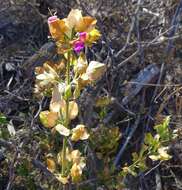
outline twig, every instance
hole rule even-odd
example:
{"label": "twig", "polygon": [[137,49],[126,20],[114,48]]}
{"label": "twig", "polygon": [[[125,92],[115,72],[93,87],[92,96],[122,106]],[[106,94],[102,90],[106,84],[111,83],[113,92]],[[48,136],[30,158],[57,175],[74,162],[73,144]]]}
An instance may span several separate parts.
{"label": "twig", "polygon": [[39,169],[48,177],[53,177],[54,176],[46,167],[41,161],[34,159],[32,161],[33,166]]}
{"label": "twig", "polygon": [[13,159],[11,163],[10,162],[9,171],[9,180],[7,185],[6,190],[11,190],[12,185],[15,177],[15,165],[18,155],[19,151],[17,147],[16,150],[16,151],[13,157]]}
{"label": "twig", "polygon": [[132,129],[129,134],[125,142],[121,148],[114,161],[114,166],[117,167],[123,154],[126,149],[127,146],[129,142],[133,136],[133,135],[137,128],[140,120],[140,116],[139,114],[134,124],[134,126],[132,126]]}
{"label": "twig", "polygon": [[126,42],[123,48],[118,52],[117,53],[115,56],[116,58],[120,56],[126,49],[127,48],[130,41],[131,36],[134,29],[134,27],[136,23],[140,8],[142,1],[143,0],[138,0],[137,4],[137,8],[136,9],[133,18],[132,16],[132,21],[129,32],[127,37]]}

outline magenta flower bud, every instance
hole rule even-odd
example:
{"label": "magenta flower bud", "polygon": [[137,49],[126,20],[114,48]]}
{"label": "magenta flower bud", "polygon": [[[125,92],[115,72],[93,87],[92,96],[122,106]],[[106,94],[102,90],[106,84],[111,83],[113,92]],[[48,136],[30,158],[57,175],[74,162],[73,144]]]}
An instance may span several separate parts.
{"label": "magenta flower bud", "polygon": [[52,16],[48,18],[48,24],[55,22],[58,18],[57,16]]}
{"label": "magenta flower bud", "polygon": [[87,36],[87,32],[81,32],[80,31],[79,36],[80,41],[84,42],[85,41]]}
{"label": "magenta flower bud", "polygon": [[84,48],[84,43],[81,41],[76,41],[74,44],[74,50],[76,53],[80,53],[82,49],[83,51]]}

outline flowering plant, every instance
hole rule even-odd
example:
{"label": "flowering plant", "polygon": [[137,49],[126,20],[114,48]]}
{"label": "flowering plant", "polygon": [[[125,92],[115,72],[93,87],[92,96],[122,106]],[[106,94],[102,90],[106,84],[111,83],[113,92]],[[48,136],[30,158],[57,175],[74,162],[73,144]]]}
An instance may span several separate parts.
{"label": "flowering plant", "polygon": [[[88,63],[84,51],[85,48],[90,47],[101,37],[100,33],[96,28],[96,19],[89,16],[83,17],[80,10],[74,9],[69,12],[68,18],[60,19],[56,16],[52,16],[48,19],[48,23],[51,36],[57,46],[57,52],[60,58],[58,63],[47,62],[41,67],[37,67],[35,71],[36,75],[35,93],[39,95],[46,95],[51,96],[51,102],[50,100],[49,110],[42,111],[40,114],[40,119],[44,127],[51,129],[52,133],[57,133],[63,137],[61,151],[58,153],[56,162],[54,158],[47,158],[47,164],[48,168],[62,184],[66,184],[70,182],[76,183],[81,179],[82,171],[85,166],[85,158],[81,156],[81,152],[79,150],[75,150],[69,146],[68,141],[75,142],[85,140],[89,138],[89,134],[84,124],[79,124],[75,127],[71,129],[71,121],[75,119],[79,112],[78,104],[76,103],[76,99],[80,96],[81,90],[88,85],[91,85],[103,75],[106,70],[105,64],[94,61]],[[56,163],[61,167],[61,171],[57,170]]]}

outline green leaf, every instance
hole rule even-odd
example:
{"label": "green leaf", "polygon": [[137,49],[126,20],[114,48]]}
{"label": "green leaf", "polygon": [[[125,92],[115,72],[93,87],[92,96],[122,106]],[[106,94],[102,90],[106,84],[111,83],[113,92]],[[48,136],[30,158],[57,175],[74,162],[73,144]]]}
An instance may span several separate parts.
{"label": "green leaf", "polygon": [[71,85],[67,85],[65,89],[64,98],[65,100],[69,99],[72,95],[71,89]]}
{"label": "green leaf", "polygon": [[169,128],[170,116],[167,116],[164,120],[162,124],[157,125],[154,127],[157,132],[159,135],[161,139],[161,141],[169,141],[170,139],[170,135],[171,137],[169,130]]}
{"label": "green leaf", "polygon": [[25,161],[20,164],[22,165],[18,165],[16,169],[17,174],[20,176],[28,176],[29,174],[28,163],[29,165],[28,161]]}
{"label": "green leaf", "polygon": [[7,124],[8,122],[5,116],[3,115],[5,114],[0,113],[0,125]]}

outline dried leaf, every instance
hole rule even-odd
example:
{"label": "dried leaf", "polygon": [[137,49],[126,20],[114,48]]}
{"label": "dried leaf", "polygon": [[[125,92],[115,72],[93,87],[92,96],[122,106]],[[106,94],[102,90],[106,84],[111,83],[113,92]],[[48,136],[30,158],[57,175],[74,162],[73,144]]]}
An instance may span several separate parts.
{"label": "dried leaf", "polygon": [[11,121],[7,126],[7,128],[9,132],[9,133],[11,136],[15,136],[16,132],[14,127]]}

